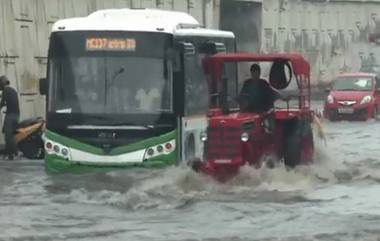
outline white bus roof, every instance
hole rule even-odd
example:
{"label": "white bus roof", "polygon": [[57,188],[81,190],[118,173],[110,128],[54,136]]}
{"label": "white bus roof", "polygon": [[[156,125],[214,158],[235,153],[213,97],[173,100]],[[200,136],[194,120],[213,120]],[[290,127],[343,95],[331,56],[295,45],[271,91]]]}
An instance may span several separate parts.
{"label": "white bus roof", "polygon": [[153,9],[107,9],[97,11],[91,14],[86,17],[65,19],[57,21],[53,26],[52,32],[65,31],[125,31],[160,32],[169,33],[175,35],[211,36],[230,37],[235,37],[232,32],[208,29],[202,28],[197,20],[189,14],[182,12],[169,11]]}

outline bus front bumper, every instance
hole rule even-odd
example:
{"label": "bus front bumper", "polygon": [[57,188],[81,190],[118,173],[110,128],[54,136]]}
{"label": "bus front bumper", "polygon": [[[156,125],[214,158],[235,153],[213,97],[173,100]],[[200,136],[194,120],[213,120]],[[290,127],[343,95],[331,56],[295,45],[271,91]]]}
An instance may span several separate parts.
{"label": "bus front bumper", "polygon": [[171,153],[171,154],[163,156],[158,156],[154,158],[140,162],[92,162],[76,160],[77,161],[71,161],[63,158],[57,155],[45,155],[45,167],[48,172],[83,172],[101,170],[111,170],[123,168],[134,168],[138,167],[143,168],[159,168],[177,164],[176,163],[176,152]]}
{"label": "bus front bumper", "polygon": [[177,164],[177,157],[176,132],[167,133],[167,134],[140,142],[124,146],[114,148],[107,152],[99,148],[64,137],[52,132],[47,131],[44,137],[45,147],[45,166],[48,171],[58,172],[67,171],[73,172],[85,170],[98,169],[112,169],[119,168],[142,167],[159,167],[173,165]]}

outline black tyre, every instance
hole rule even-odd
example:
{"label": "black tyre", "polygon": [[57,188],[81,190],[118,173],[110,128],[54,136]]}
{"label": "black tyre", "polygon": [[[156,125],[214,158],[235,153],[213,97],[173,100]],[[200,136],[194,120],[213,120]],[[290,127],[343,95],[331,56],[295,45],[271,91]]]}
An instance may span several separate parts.
{"label": "black tyre", "polygon": [[292,128],[291,134],[287,137],[285,145],[284,156],[284,161],[286,166],[293,168],[298,165],[305,163],[311,162],[312,156],[309,152],[313,152],[314,147],[312,130],[309,122],[304,121],[300,121],[295,124]]}
{"label": "black tyre", "polygon": [[331,122],[336,122],[338,119],[337,114],[333,113],[331,113],[329,114],[327,119]]}
{"label": "black tyre", "polygon": [[323,112],[323,117],[328,120],[332,122],[333,122],[337,121],[338,117],[337,113],[336,111],[328,110],[325,109]]}
{"label": "black tyre", "polygon": [[27,159],[40,159],[44,157],[44,144],[40,133],[34,133],[19,143],[18,146],[19,149]]}

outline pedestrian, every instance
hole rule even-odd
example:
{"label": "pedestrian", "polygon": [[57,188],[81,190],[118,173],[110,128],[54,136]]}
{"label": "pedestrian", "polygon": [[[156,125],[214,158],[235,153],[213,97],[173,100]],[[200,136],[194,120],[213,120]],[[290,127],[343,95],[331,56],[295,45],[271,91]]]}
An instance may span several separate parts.
{"label": "pedestrian", "polygon": [[20,112],[19,110],[19,106],[18,93],[14,88],[10,86],[10,82],[6,76],[0,76],[0,89],[2,92],[2,96],[0,104],[0,109],[6,107],[5,117],[3,127],[3,132],[5,136],[5,153],[8,160],[13,160],[15,155],[17,156],[18,152],[17,150],[17,146],[15,138],[15,134],[19,119]]}

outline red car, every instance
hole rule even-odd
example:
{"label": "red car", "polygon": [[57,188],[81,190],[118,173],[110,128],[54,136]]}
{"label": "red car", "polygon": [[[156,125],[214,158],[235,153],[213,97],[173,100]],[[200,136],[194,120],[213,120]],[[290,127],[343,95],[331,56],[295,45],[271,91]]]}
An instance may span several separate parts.
{"label": "red car", "polygon": [[347,73],[343,74],[339,74],[333,83],[325,102],[324,111],[324,117],[332,121],[340,120],[344,119],[349,120],[366,120],[372,118],[378,118],[380,99],[380,83],[375,74],[367,73]]}

